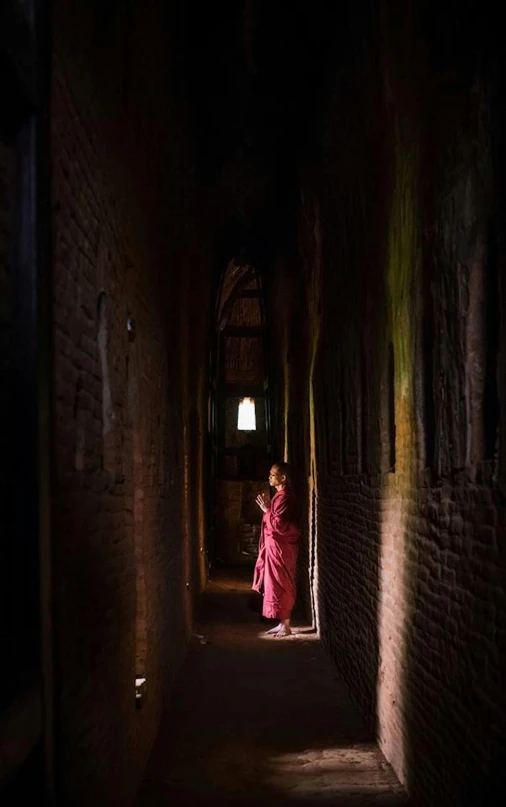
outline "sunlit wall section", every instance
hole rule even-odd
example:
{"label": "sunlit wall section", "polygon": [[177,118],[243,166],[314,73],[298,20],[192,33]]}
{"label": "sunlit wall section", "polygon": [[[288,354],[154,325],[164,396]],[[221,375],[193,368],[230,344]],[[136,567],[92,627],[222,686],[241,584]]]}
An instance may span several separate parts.
{"label": "sunlit wall section", "polygon": [[[283,454],[283,462],[290,462],[289,439],[289,425],[290,403],[290,366],[287,355],[287,359],[284,363],[283,368],[283,393],[284,397],[283,412],[284,434],[284,439],[283,443],[284,447]],[[287,316],[284,317],[284,344],[285,346],[289,344],[289,321]]]}
{"label": "sunlit wall section", "polygon": [[392,763],[402,781],[405,777],[405,753],[403,733],[404,696],[405,652],[411,606],[408,581],[410,494],[417,462],[417,448],[414,392],[415,384],[414,374],[417,324],[417,298],[418,258],[416,229],[415,186],[417,171],[417,156],[413,140],[404,142],[398,133],[395,148],[395,173],[388,237],[387,296],[390,344],[385,347],[384,356],[393,356],[393,368],[385,361],[385,374],[391,375],[395,427],[390,437],[394,444],[381,446],[395,461],[388,474],[384,474],[381,513],[381,542],[379,576],[379,605],[378,614],[379,662],[377,692],[378,728],[379,741],[386,756]]}
{"label": "sunlit wall section", "polygon": [[311,226],[314,252],[309,270],[308,302],[309,332],[311,336],[310,346],[308,391],[309,399],[309,435],[310,463],[308,485],[308,492],[309,500],[308,504],[310,545],[309,550],[309,579],[313,624],[314,628],[319,629],[318,599],[318,535],[317,512],[318,481],[317,470],[318,466],[316,448],[317,443],[316,428],[315,379],[315,368],[320,338],[321,324],[321,259],[322,245],[319,207],[316,199],[313,206],[313,216],[311,221],[305,224]]}

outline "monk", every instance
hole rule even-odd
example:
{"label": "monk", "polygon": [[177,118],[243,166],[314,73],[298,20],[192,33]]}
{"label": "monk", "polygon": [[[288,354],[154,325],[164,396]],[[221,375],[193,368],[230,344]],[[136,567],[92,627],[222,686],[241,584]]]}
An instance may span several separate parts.
{"label": "monk", "polygon": [[266,633],[281,638],[291,635],[290,620],[296,594],[295,575],[300,532],[295,515],[295,498],[290,485],[290,466],[286,463],[279,463],[272,466],[269,476],[269,485],[276,488],[276,492],[269,504],[263,495],[257,496],[256,503],[264,513],[262,523],[258,557],[255,568],[252,589],[263,595],[263,617],[279,619],[279,624]]}

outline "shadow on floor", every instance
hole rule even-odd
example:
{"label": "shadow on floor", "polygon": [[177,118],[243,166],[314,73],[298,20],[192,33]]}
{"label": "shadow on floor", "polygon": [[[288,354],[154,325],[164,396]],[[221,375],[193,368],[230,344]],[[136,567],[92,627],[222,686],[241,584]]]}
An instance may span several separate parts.
{"label": "shadow on floor", "polygon": [[216,573],[204,598],[201,617],[195,631],[183,672],[173,694],[172,704],[163,719],[139,795],[137,807],[221,805],[311,805],[323,802],[339,805],[369,805],[395,807],[408,804],[405,793],[353,707],[345,687],[309,626],[295,622],[293,636],[287,639],[263,638],[267,626],[249,606],[249,576],[224,571]]}

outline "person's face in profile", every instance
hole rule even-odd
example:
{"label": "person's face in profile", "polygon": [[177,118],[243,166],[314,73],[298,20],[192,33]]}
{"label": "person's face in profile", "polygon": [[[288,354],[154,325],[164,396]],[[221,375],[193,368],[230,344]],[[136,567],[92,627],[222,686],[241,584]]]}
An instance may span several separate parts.
{"label": "person's face in profile", "polygon": [[286,482],[286,476],[280,474],[278,467],[275,464],[270,471],[268,480],[271,487],[276,487]]}

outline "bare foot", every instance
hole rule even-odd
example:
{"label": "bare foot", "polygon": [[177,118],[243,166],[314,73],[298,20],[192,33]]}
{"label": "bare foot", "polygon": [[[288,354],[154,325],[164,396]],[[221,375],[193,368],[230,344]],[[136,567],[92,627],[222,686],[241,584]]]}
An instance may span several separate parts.
{"label": "bare foot", "polygon": [[275,634],[277,638],[282,638],[290,636],[292,633],[290,627],[285,625],[281,624],[280,628]]}
{"label": "bare foot", "polygon": [[279,624],[267,631],[266,631],[265,635],[277,635],[282,628],[284,627],[282,623],[279,623]]}

